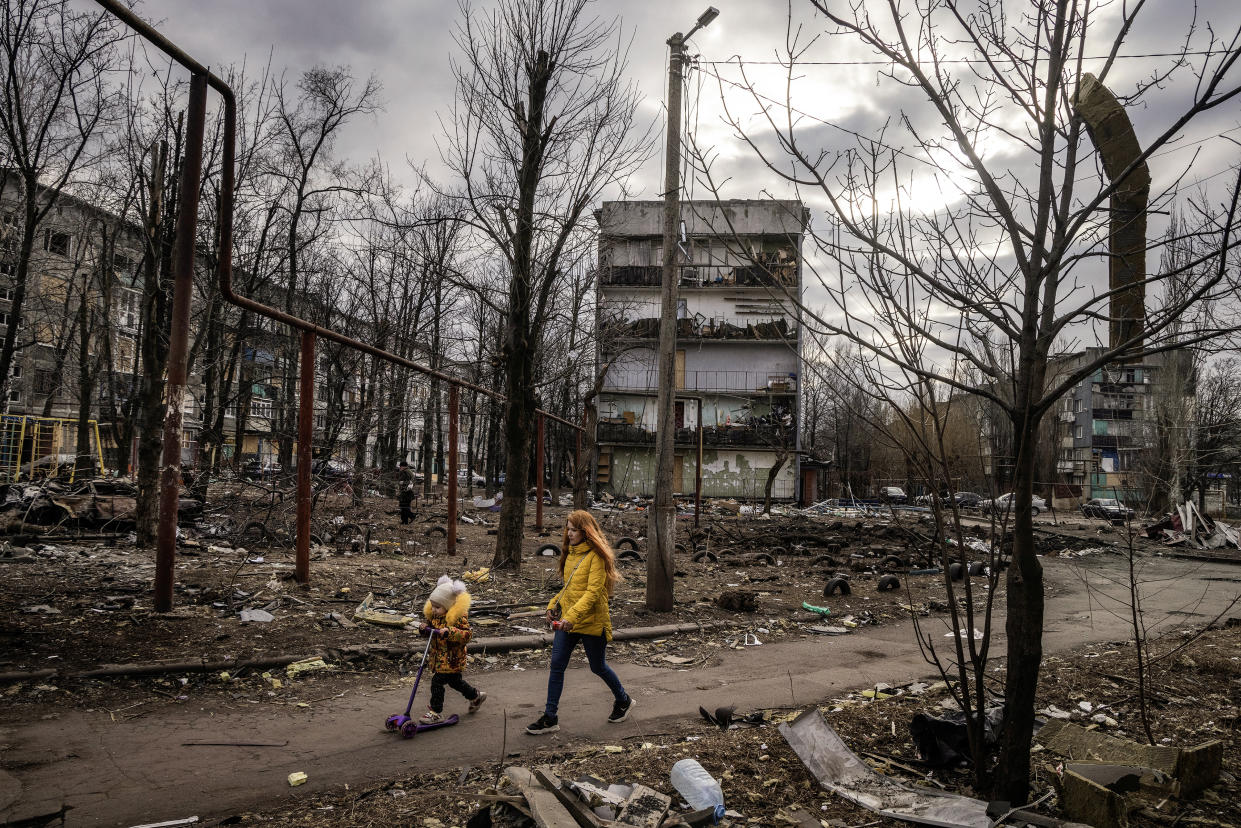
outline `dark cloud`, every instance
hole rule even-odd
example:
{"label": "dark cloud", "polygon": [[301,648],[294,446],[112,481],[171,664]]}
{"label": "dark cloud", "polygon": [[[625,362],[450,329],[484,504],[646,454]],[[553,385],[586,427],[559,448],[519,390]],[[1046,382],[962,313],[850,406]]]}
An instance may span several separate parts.
{"label": "dark cloud", "polygon": [[[379,154],[399,173],[406,159],[438,168],[439,115],[448,115],[454,91],[449,62],[456,49],[451,37],[460,14],[456,2],[396,0],[212,0],[148,0],[138,11],[202,62],[213,65],[265,62],[270,51],[275,69],[291,78],[315,63],[350,65],[357,76],[376,75],[383,85],[386,110],[365,123],[356,123],[341,143],[341,153],[357,161]],[[785,47],[788,28],[785,4],[744,0],[704,0],[700,3],[659,3],[648,0],[615,0],[592,7],[601,18],[618,17],[629,41],[629,73],[647,97],[643,115],[661,120],[666,89],[667,37],[675,31],[687,31],[709,1],[720,7],[720,17],[693,37],[689,50],[708,62],[739,56],[748,61],[775,61]],[[924,134],[940,134],[939,115],[906,86],[875,78],[880,67],[871,65],[806,65],[798,68],[794,104],[807,114],[828,121],[831,126],[804,117],[798,131],[806,146],[830,151],[858,144],[850,132],[871,136],[889,123],[885,141],[900,148],[913,140],[896,118],[904,112]],[[727,196],[747,198],[765,189],[784,196],[789,191],[720,124],[720,88],[766,149],[775,144],[753,117],[759,106],[785,100],[783,68],[750,63],[745,69],[766,99],[757,101],[713,80],[714,72],[734,82],[741,77],[738,68],[706,63],[690,82],[687,123],[705,144],[715,144],[729,177]],[[1241,139],[1241,122],[1236,105],[1209,114],[1153,169],[1157,184],[1177,175],[1199,150],[1192,177],[1227,178],[1220,173],[1236,158],[1235,145],[1205,140],[1231,129]],[[1150,3],[1120,51],[1128,55],[1175,51],[1189,25],[1192,8],[1188,3]],[[794,12],[802,43],[819,36],[805,56],[808,60],[869,61],[876,56],[847,37],[829,35],[807,5],[796,2]],[[1186,75],[1147,96],[1131,113],[1140,138],[1153,136],[1183,109],[1194,89]],[[1169,64],[1170,58],[1119,61],[1108,81],[1120,95]],[[1199,21],[1212,20],[1218,30],[1230,32],[1239,19],[1232,0],[1204,0],[1198,4]],[[635,192],[650,197],[662,190],[662,153],[656,153],[631,184]],[[1103,55],[1120,6],[1113,4],[1095,16],[1095,45]],[[1205,27],[1193,47],[1205,46]]]}

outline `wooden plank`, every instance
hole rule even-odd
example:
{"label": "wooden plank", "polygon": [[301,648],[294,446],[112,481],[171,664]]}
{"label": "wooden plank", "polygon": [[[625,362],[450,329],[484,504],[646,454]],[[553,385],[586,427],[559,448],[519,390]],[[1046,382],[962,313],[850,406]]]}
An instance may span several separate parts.
{"label": "wooden plank", "polygon": [[548,765],[535,768],[534,775],[544,786],[551,791],[582,828],[599,828],[605,824],[612,825],[610,821],[606,822],[598,817],[588,805],[566,788]]}
{"label": "wooden plank", "polygon": [[521,791],[527,802],[533,819],[540,828],[581,828],[573,816],[560,802],[555,794],[543,786],[527,768],[513,766],[505,769],[504,775],[514,783]]}
{"label": "wooden plank", "polygon": [[638,828],[658,828],[671,803],[671,797],[640,784],[635,784],[632,791],[618,817],[618,822]]}

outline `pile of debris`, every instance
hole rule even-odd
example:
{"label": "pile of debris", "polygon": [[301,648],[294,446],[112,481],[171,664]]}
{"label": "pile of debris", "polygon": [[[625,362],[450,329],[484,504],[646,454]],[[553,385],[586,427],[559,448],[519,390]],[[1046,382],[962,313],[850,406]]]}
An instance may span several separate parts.
{"label": "pile of debris", "polygon": [[[138,490],[134,481],[121,478],[98,478],[75,483],[64,483],[50,478],[35,484],[21,482],[0,485],[0,533],[20,533],[34,527],[76,526],[112,531],[127,531],[133,527],[136,517]],[[204,504],[199,500],[182,494],[179,498],[179,515],[182,520],[194,519],[202,513]]]}
{"label": "pile of debris", "polygon": [[1162,520],[1147,527],[1145,531],[1148,538],[1162,540],[1169,546],[1185,546],[1206,550],[1229,548],[1236,549],[1241,548],[1241,532],[1229,525],[1204,515],[1191,500],[1175,507],[1175,512],[1168,515]]}

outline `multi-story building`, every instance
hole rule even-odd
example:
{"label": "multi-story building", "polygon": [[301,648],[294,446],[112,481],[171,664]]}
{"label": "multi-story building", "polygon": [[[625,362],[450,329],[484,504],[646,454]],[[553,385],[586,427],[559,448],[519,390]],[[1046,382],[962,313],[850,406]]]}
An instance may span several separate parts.
{"label": "multi-story building", "polygon": [[[677,253],[678,299],[675,368],[675,491],[686,496],[695,491],[699,430],[703,446],[701,468],[703,497],[763,498],[771,468],[780,466],[771,490],[774,498],[793,499],[798,485],[800,343],[801,249],[809,213],[799,201],[691,201],[681,204],[681,230]],[[597,486],[615,495],[652,495],[654,487],[658,342],[662,276],[662,201],[605,202],[599,212],[599,370],[607,372],[599,402]]]}
{"label": "multi-story building", "polygon": [[[140,343],[143,241],[141,229],[76,196],[61,192],[55,208],[43,219],[31,259],[8,392],[0,419],[0,481],[41,458],[71,458],[76,449],[76,431],[80,408],[81,324],[88,324],[87,365],[93,380],[90,408],[93,453],[108,470],[124,470],[133,460],[133,443],[126,445],[122,411],[141,383]],[[233,367],[223,426],[225,458],[240,457],[270,463],[276,458],[278,438],[276,427],[287,337],[283,326],[259,317],[245,333],[239,364]],[[0,187],[0,336],[9,322],[21,226],[20,193],[11,181]],[[355,374],[343,376],[321,356],[316,369],[316,441],[327,432],[329,382],[338,393],[334,412],[354,410],[362,380]],[[184,404],[183,463],[195,464],[205,396],[200,355],[197,368],[190,377]],[[418,446],[423,422],[411,412],[398,426],[398,445]],[[349,427],[332,429],[338,455],[350,461],[355,436]],[[244,434],[237,434],[238,398],[248,397]],[[416,383],[409,393],[413,405],[426,404],[425,383]],[[199,309],[195,308],[191,340],[198,336]],[[372,430],[365,453],[373,455],[375,438]],[[307,296],[303,304],[313,305],[319,297]],[[234,339],[240,332],[230,329],[225,335]],[[100,263],[111,262],[105,273]]]}
{"label": "multi-story building", "polygon": [[[1152,448],[1155,428],[1152,394],[1158,374],[1160,360],[1152,358],[1139,362],[1130,362],[1101,368],[1079,383],[1059,401],[1057,409],[1057,448],[1056,471],[1061,482],[1067,486],[1075,498],[1110,497],[1138,501],[1144,497],[1143,453]],[[1066,356],[1056,361],[1055,371],[1061,375],[1072,372],[1080,365],[1097,357],[1102,348],[1090,348],[1083,352]]]}

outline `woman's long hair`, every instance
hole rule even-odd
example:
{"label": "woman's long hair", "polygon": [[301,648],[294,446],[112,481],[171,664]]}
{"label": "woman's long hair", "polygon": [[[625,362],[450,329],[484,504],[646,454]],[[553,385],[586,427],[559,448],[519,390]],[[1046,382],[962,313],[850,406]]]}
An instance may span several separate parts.
{"label": "woman's long hair", "polygon": [[622,577],[617,569],[615,555],[597,520],[588,510],[576,510],[570,513],[566,521],[559,564],[560,576],[564,580],[566,563],[569,552],[568,527],[571,523],[585,534],[585,541],[603,561],[607,578],[608,595],[612,595],[615,585]]}

